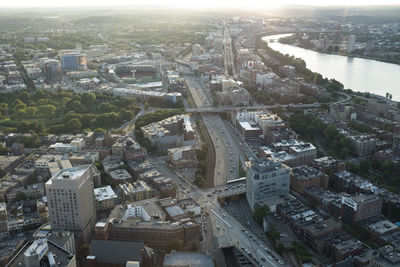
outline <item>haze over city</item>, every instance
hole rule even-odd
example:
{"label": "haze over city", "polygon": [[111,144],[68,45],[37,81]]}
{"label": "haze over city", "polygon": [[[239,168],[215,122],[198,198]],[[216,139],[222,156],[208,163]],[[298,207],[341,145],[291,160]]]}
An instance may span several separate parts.
{"label": "haze over city", "polygon": [[126,1],[82,1],[14,0],[0,3],[0,267],[112,267],[304,267],[309,266],[400,267],[400,43],[400,2],[390,0],[284,1],[188,1],[170,0]]}
{"label": "haze over city", "polygon": [[246,7],[246,8],[253,9],[268,7],[285,6],[289,5],[308,6],[371,6],[398,5],[400,4],[399,0],[384,0],[380,1],[374,0],[369,1],[355,0],[346,1],[342,0],[335,1],[329,0],[325,1],[309,0],[304,1],[298,0],[283,0],[278,3],[276,1],[254,0],[245,1],[233,0],[230,1],[224,0],[213,1],[209,0],[201,1],[165,0],[133,1],[127,0],[105,1],[86,0],[82,1],[74,0],[63,2],[44,0],[31,1],[25,0],[18,0],[14,1],[5,1],[0,4],[0,6],[15,7],[42,7],[91,6],[95,7],[114,6],[141,6],[164,7],[197,8],[201,7],[209,9],[218,8],[234,9]]}

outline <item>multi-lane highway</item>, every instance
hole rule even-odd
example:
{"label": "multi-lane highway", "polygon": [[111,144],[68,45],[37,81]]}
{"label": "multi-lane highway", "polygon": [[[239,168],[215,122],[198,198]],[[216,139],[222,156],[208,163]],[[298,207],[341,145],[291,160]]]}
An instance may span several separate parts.
{"label": "multi-lane highway", "polygon": [[231,75],[235,77],[236,77],[236,69],[234,63],[233,53],[232,44],[232,39],[231,37],[229,28],[226,26],[224,26],[224,63],[225,75],[229,76]]}
{"label": "multi-lane highway", "polygon": [[212,196],[205,203],[212,221],[213,230],[221,247],[234,245],[250,256],[257,264],[257,266],[284,266],[286,265],[281,257],[266,244],[256,236],[251,234],[234,218],[229,215],[220,205],[216,198]]}
{"label": "multi-lane highway", "polygon": [[[228,181],[233,180],[238,178],[238,166],[239,158],[238,149],[225,125],[222,120],[218,115],[209,114],[205,114],[200,117],[202,118],[212,142],[215,152],[215,162],[214,175],[212,185],[215,186],[219,186],[224,184]],[[211,94],[207,87],[202,80],[194,77],[186,76],[185,80],[193,100],[198,108],[210,107],[211,99]]]}
{"label": "multi-lane highway", "polygon": [[233,145],[233,141],[221,118],[217,115],[204,115],[203,120],[208,130],[215,149],[215,157],[216,159],[214,171],[214,186],[219,186],[224,184],[228,181],[230,181],[238,178],[238,155],[236,150]]}

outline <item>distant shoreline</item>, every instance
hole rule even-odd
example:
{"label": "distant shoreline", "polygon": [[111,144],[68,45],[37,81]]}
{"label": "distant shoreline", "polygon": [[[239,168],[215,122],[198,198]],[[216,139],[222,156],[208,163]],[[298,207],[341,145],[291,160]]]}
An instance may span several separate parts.
{"label": "distant shoreline", "polygon": [[[355,93],[367,93],[367,92],[373,97],[379,98],[379,99],[387,101],[391,104],[389,105],[397,105],[398,101],[387,98],[383,95],[381,95],[368,91],[363,91],[365,92],[359,91],[355,91],[351,88],[346,88],[351,90]],[[294,33],[284,32],[276,32],[272,33],[269,33],[258,36],[262,39],[261,40],[268,44],[269,43],[265,40],[263,40],[263,37],[274,36],[272,35],[288,34],[292,34]],[[326,53],[320,52],[315,50],[302,47],[298,46],[294,46],[289,44],[285,44],[286,45],[297,47],[308,50],[324,54],[330,54],[342,56],[347,56],[336,53]],[[385,63],[397,65],[400,65],[400,64],[393,63],[389,62],[383,62]],[[284,43],[279,42],[279,39],[278,40],[277,38],[278,42],[284,45]],[[376,60],[374,61],[382,62],[384,61]],[[280,51],[274,50],[276,51],[282,54]],[[370,60],[375,60],[373,59],[372,59],[366,58]]]}

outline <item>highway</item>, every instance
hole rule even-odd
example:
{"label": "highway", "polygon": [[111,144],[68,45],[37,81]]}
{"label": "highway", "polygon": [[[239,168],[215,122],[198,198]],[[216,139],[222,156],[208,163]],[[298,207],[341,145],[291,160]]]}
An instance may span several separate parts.
{"label": "highway", "polygon": [[224,23],[224,71],[225,69],[224,74],[228,76],[232,75],[232,76],[236,77],[236,69],[234,63],[233,53],[232,44],[232,40],[229,29],[225,24],[225,21]]}
{"label": "highway", "polygon": [[221,118],[217,115],[203,115],[203,120],[209,132],[212,141],[215,148],[216,158],[214,173],[214,186],[219,186],[224,184],[228,181],[233,180],[238,178],[238,155],[236,151],[233,146],[233,141]]}
{"label": "highway", "polygon": [[220,247],[224,247],[234,245],[249,255],[252,255],[254,260],[258,263],[258,266],[286,266],[282,258],[275,252],[272,249],[268,248],[266,244],[256,236],[249,233],[244,228],[236,219],[232,217],[224,210],[220,206],[215,196],[211,196],[205,203],[212,221],[214,234],[218,239],[219,244],[220,242]]}
{"label": "highway", "polygon": [[[212,107],[204,107],[192,108],[186,109],[186,112],[193,113],[212,113],[225,112],[235,110],[247,110],[268,109],[272,109],[280,107],[285,108],[317,108],[321,107],[321,103],[315,102],[317,103],[307,104],[285,104],[263,105],[246,106],[238,107],[234,106]],[[343,103],[348,101],[352,98],[351,97],[350,95],[343,93],[339,94],[345,97],[333,103]]]}
{"label": "highway", "polygon": [[[219,186],[224,184],[228,181],[233,180],[238,178],[238,165],[239,159],[238,150],[230,134],[222,120],[218,115],[208,114],[202,114],[201,118],[202,118],[215,149],[215,164],[213,182],[213,186]],[[195,103],[198,108],[210,108],[211,101],[212,98],[209,90],[202,80],[190,76],[186,76],[185,80],[189,90]]]}

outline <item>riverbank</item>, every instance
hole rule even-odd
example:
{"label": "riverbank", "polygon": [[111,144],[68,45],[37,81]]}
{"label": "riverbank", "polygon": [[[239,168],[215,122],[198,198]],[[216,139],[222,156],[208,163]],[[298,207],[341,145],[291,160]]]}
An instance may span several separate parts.
{"label": "riverbank", "polygon": [[323,51],[317,49],[313,47],[307,47],[303,45],[300,44],[295,46],[291,44],[283,42],[282,43],[279,39],[278,41],[279,43],[301,48],[324,54],[332,55],[345,56],[351,58],[359,58],[373,60],[386,63],[400,65],[400,61],[393,60],[376,57],[364,55],[354,54],[347,54],[339,52],[335,52]]}
{"label": "riverbank", "polygon": [[388,63],[371,59],[367,59],[356,57],[349,57],[341,55],[322,53],[307,49],[277,42],[281,38],[292,34],[281,34],[263,36],[262,40],[267,44],[269,48],[281,54],[281,56],[288,55],[300,59],[305,62],[305,67],[315,73],[321,74],[321,76],[337,80],[344,85],[344,88],[350,88],[355,91],[379,95],[384,97],[387,93],[391,94],[396,101],[400,100],[400,92],[397,87],[400,83],[400,76],[394,73],[400,73],[400,64]]}

